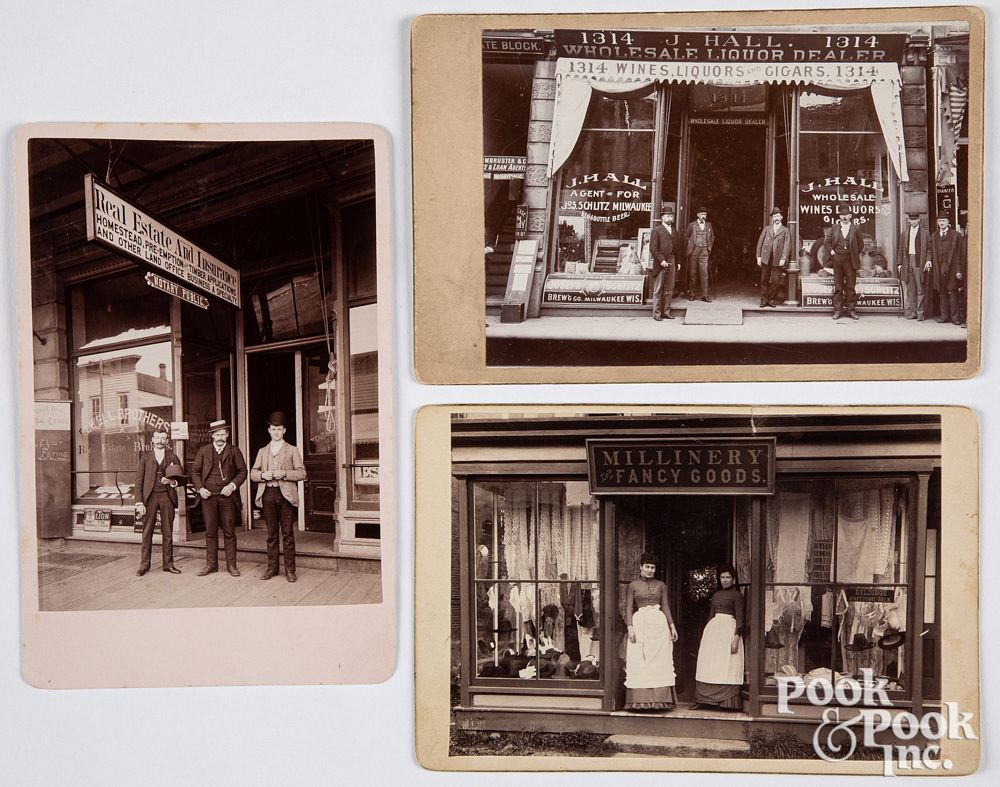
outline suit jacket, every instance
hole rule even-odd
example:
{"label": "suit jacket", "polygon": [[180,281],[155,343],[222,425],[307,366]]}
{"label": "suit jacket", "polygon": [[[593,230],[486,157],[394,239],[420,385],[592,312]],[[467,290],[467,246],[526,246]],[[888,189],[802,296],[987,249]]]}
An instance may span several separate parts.
{"label": "suit jacket", "polygon": [[785,225],[780,225],[776,231],[773,224],[768,224],[763,228],[757,244],[756,255],[764,265],[778,263],[787,264],[791,247],[791,234]]}
{"label": "suit jacket", "polygon": [[[687,226],[684,237],[686,244],[686,253],[688,256],[694,253],[696,246],[695,244],[698,225],[697,221],[693,221]],[[710,254],[715,240],[713,225],[710,222],[706,221],[707,243],[707,248]]]}
{"label": "suit jacket", "polygon": [[[856,224],[852,223],[849,228],[848,235],[846,239],[851,263],[854,270],[859,270],[861,266],[860,262],[860,258],[863,248],[863,243],[860,229]],[[838,240],[843,237],[840,223],[838,222],[829,234],[824,236],[824,245],[831,256],[831,263],[836,261],[836,256],[834,253],[834,248]]]}
{"label": "suit jacket", "polygon": [[[247,468],[245,460],[239,448],[227,443],[219,458],[223,474],[237,489],[243,484],[247,477]],[[192,483],[196,489],[202,488],[206,479],[211,471],[217,455],[213,444],[209,443],[200,448],[196,456],[191,471]],[[239,495],[234,492],[231,497],[240,508],[242,503]]]}
{"label": "suit jacket", "polygon": [[[158,480],[156,476],[156,462],[153,449],[142,453],[137,467],[134,490],[136,494],[136,499],[146,505],[152,493],[154,484]],[[164,468],[173,463],[182,466],[175,453],[170,448],[166,448]],[[169,486],[167,490],[168,496],[174,506],[178,503],[175,487]]]}
{"label": "suit jacket", "polygon": [[306,472],[300,455],[295,446],[285,443],[277,455],[271,453],[270,445],[266,445],[259,450],[250,473],[250,480],[258,484],[256,493],[255,502],[259,508],[262,504],[262,499],[267,482],[260,476],[262,472],[270,470],[281,470],[286,472],[285,477],[278,480],[278,487],[286,500],[293,505],[298,506],[298,489],[297,482],[306,479]]}
{"label": "suit jacket", "polygon": [[[928,261],[933,264],[929,232],[924,228],[919,226],[915,244],[917,261],[922,271]],[[902,265],[902,272],[899,278],[904,282],[908,281],[909,275],[909,268],[908,263],[910,227],[908,226],[901,231],[897,254],[897,268]]]}
{"label": "suit jacket", "polygon": [[673,231],[669,233],[662,223],[654,227],[651,233],[650,246],[651,257],[653,262],[651,270],[655,274],[664,269],[661,264],[664,260],[670,264],[675,264],[681,253],[679,233],[675,226]]}
{"label": "suit jacket", "polygon": [[934,269],[934,275],[932,279],[937,289],[953,289],[958,286],[955,274],[961,272],[964,280],[965,273],[962,269],[962,260],[960,236],[954,229],[949,228],[943,238],[938,230],[931,234],[931,253]]}

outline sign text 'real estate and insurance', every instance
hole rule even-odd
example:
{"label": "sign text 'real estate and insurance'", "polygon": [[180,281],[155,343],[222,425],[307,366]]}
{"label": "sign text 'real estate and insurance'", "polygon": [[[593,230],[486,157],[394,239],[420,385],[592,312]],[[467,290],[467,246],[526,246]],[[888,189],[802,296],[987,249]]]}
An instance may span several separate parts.
{"label": "sign text 'real estate and insurance'", "polygon": [[631,440],[595,439],[587,441],[589,480],[592,493],[675,494],[773,494],[774,488],[775,438],[704,438],[697,440]]}
{"label": "sign text 'real estate and insurance'", "polygon": [[148,214],[133,205],[88,174],[85,178],[86,219],[88,240],[97,241],[209,294],[235,306],[240,307],[240,284],[238,271],[222,262]]}

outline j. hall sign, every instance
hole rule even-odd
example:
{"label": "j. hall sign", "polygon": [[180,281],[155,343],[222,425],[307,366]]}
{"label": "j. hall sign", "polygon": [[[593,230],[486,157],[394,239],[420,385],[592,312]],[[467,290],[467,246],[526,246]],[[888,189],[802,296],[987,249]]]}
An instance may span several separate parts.
{"label": "j. hall sign", "polygon": [[697,440],[650,439],[636,440],[596,439],[587,441],[590,489],[593,494],[774,494],[775,438],[705,438]]}

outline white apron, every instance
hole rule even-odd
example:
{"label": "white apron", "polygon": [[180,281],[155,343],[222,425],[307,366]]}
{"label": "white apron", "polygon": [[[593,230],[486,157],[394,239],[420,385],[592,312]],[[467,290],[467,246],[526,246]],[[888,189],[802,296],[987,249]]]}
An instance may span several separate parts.
{"label": "white apron", "polygon": [[743,685],[744,655],[742,638],[740,638],[736,653],[730,653],[732,638],[736,632],[736,622],[734,616],[717,612],[704,628],[698,655],[696,673],[696,680],[703,683],[730,685]]}
{"label": "white apron", "polygon": [[643,606],[635,612],[632,621],[636,642],[627,641],[626,654],[626,674],[625,687],[631,689],[646,689],[675,686],[675,675],[672,652],[673,646],[666,617],[658,605]]}

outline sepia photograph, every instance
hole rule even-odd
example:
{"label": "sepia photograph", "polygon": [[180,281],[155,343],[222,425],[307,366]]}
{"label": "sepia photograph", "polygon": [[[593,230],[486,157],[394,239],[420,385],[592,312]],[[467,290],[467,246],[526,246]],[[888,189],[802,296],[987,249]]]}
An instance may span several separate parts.
{"label": "sepia photograph", "polygon": [[[418,626],[448,598],[450,650],[434,648],[434,661],[418,663],[418,697],[436,705],[417,720],[429,728],[424,756],[436,767],[463,769],[529,767],[516,758],[563,757],[562,768],[589,769],[589,757],[670,769],[739,769],[750,759],[758,769],[849,773],[854,765],[892,772],[962,771],[956,752],[978,751],[975,576],[959,568],[976,544],[976,418],[969,410],[916,408],[704,408],[490,408],[485,406],[424,413],[417,454],[434,468],[422,474],[430,491],[418,497],[418,543],[427,538],[450,484],[451,580],[418,583]],[[959,749],[934,726],[942,718],[967,721]],[[441,429],[450,434],[450,457],[440,448]],[[930,719],[919,731],[910,721]]]}

